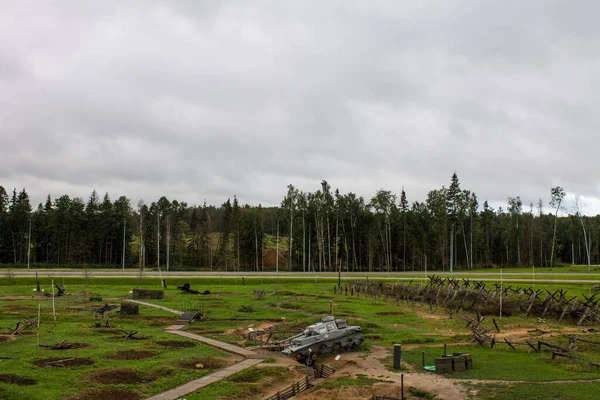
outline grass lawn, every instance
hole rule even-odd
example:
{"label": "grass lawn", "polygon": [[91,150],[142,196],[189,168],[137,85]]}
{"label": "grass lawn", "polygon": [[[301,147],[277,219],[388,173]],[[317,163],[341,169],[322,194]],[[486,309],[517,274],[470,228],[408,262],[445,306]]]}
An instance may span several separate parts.
{"label": "grass lawn", "polygon": [[[186,301],[202,303],[206,318],[184,329],[238,345],[249,345],[242,336],[249,326],[261,323],[286,323],[289,330],[299,329],[329,314],[330,300],[335,315],[363,328],[365,341],[359,350],[366,354],[375,346],[383,346],[391,354],[394,342],[403,344],[403,359],[410,364],[409,371],[421,371],[422,351],[429,366],[443,351],[443,344],[447,344],[449,352],[471,352],[475,369],[447,376],[452,379],[499,380],[518,382],[514,384],[473,384],[480,398],[534,398],[581,399],[592,398],[594,383],[569,381],[600,379],[600,372],[579,361],[562,358],[552,359],[547,349],[541,353],[529,352],[524,345],[514,351],[499,343],[494,350],[470,345],[470,331],[456,314],[451,320],[444,309],[430,310],[428,305],[399,303],[391,299],[356,297],[332,292],[337,279],[278,279],[257,277],[245,279],[169,277],[164,299],[146,301],[177,309]],[[90,308],[108,303],[118,305],[134,287],[160,289],[160,281],[156,278],[61,278],[56,272],[55,283],[66,286],[69,295],[55,299],[57,320],[55,325],[52,314],[52,298],[41,295],[35,296],[35,278],[0,277],[0,327],[14,326],[26,317],[34,318],[41,309],[40,344],[49,345],[65,341],[83,343],[88,347],[60,351],[37,347],[37,329],[30,329],[23,335],[0,342],[0,374],[11,374],[35,380],[35,384],[22,386],[0,380],[0,399],[64,399],[85,389],[109,389],[130,390],[145,398],[213,372],[228,363],[214,363],[214,368],[190,368],[194,360],[227,360],[228,354],[197,342],[193,342],[164,332],[164,328],[176,321],[174,315],[163,310],[141,306],[139,316],[121,316],[114,311],[110,312],[112,328],[97,328]],[[286,372],[278,365],[270,365],[246,370],[190,395],[187,399],[236,399],[259,398],[261,387],[280,378]],[[502,331],[534,329],[540,327],[557,331],[551,342],[566,346],[568,339],[560,331],[564,326],[573,335],[574,324],[561,324],[549,319],[542,327],[534,317],[514,316],[497,320]],[[41,367],[35,363],[48,358],[77,358],[92,360],[91,364],[72,367]],[[537,281],[536,288],[545,289],[566,288],[571,296],[589,292],[589,284],[545,284]],[[578,345],[577,354],[590,361],[600,361],[596,345]],[[144,351],[148,358],[119,360],[111,359],[120,351]],[[208,290],[212,293],[207,296],[184,294],[175,287],[186,282],[201,292]],[[552,277],[577,276],[576,270],[554,268]],[[190,348],[165,347],[159,343],[166,341],[191,342]],[[124,340],[121,330],[137,332],[145,340]],[[51,278],[39,276],[44,293],[51,293]],[[359,376],[347,384],[362,384],[371,379]],[[265,290],[264,299],[257,299],[253,289]],[[103,296],[102,302],[90,302],[91,294]],[[587,339],[600,341],[600,336],[588,334]],[[253,312],[244,312],[243,306],[250,306]],[[531,397],[527,394],[532,394],[551,397]],[[544,381],[543,392],[538,386]]]}

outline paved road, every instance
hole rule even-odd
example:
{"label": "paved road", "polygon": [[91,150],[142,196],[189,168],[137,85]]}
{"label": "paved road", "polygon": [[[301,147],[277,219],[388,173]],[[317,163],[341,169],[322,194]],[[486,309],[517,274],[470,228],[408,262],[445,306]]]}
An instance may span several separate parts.
{"label": "paved road", "polygon": [[[217,271],[154,271],[150,270],[143,273],[142,278],[187,278],[191,279],[206,278],[233,279],[250,278],[277,279],[334,279],[338,277],[337,273],[328,272],[324,273],[275,272],[242,272],[238,273]],[[536,272],[534,281],[532,274],[525,272],[503,272],[503,281],[510,282],[529,282],[568,283],[600,283],[600,273],[558,272]],[[90,278],[140,278],[139,270],[90,270],[86,271],[78,270],[23,270],[19,269],[11,271],[13,277],[33,277],[37,272],[40,276],[67,277],[84,277],[87,273]],[[443,276],[452,276],[448,272],[434,271],[432,272],[396,272],[392,273],[344,272],[341,277],[342,280],[352,280],[368,277],[383,280],[428,280],[427,275],[432,273]],[[486,272],[457,271],[453,276],[460,277],[467,277],[484,281],[498,281],[500,277],[500,271]],[[559,275],[577,276],[577,278],[562,279]],[[0,269],[0,277],[4,273]]]}

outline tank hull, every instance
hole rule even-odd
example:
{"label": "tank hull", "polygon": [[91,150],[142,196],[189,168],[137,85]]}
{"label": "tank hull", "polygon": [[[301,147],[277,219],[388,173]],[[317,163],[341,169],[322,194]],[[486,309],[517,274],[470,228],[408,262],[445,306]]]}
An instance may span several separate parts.
{"label": "tank hull", "polygon": [[283,353],[295,358],[299,362],[305,364],[310,365],[321,355],[355,350],[363,341],[361,326],[347,326],[345,320],[336,320],[332,317],[324,317],[321,322],[307,327],[303,333],[294,337],[290,338],[290,344],[282,350]]}

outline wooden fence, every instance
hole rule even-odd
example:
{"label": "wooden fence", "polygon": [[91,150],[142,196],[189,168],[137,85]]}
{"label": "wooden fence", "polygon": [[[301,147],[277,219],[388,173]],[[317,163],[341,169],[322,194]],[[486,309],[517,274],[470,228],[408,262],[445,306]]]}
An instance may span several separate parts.
{"label": "wooden fence", "polygon": [[288,388],[278,392],[274,395],[265,400],[286,400],[291,398],[310,388],[311,387],[310,383],[314,378],[306,376],[305,378],[293,384]]}
{"label": "wooden fence", "polygon": [[314,376],[316,379],[321,378],[325,378],[330,376],[337,370],[334,368],[321,364],[319,365],[314,365],[313,369],[314,371]]}
{"label": "wooden fence", "polygon": [[269,349],[279,351],[283,347],[289,345],[287,338],[294,336],[301,332],[301,330],[295,329],[290,329],[285,327],[285,323],[281,324],[277,324],[267,328],[248,332],[245,336],[248,341],[253,341],[255,346],[265,347]]}
{"label": "wooden fence", "polygon": [[305,378],[293,384],[288,388],[278,392],[272,396],[265,400],[286,400],[291,398],[310,388],[311,386],[311,382],[316,379],[330,377],[336,370],[336,369],[323,364],[313,366],[314,373],[313,377],[306,376]]}

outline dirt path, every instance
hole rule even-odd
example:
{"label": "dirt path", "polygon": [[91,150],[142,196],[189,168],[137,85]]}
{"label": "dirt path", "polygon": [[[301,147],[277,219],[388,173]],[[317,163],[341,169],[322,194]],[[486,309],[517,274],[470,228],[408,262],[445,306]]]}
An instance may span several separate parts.
{"label": "dirt path", "polygon": [[[373,394],[398,397],[402,374],[390,371],[379,361],[386,358],[391,354],[385,348],[378,346],[373,346],[371,351],[367,356],[363,353],[346,353],[341,355],[340,360],[330,360],[325,363],[337,369],[336,373],[328,379],[335,379],[345,376],[355,377],[359,374],[382,381],[371,386],[355,387],[342,387],[334,389],[323,389],[315,388],[295,398],[299,400],[307,400],[338,399],[342,400],[355,399],[371,399]],[[464,400],[468,398],[468,389],[461,385],[457,381],[438,375],[427,373],[405,373],[404,378],[405,394],[408,393],[408,387],[413,387],[436,394],[438,400]]]}
{"label": "dirt path", "polygon": [[262,362],[262,359],[247,359],[238,363],[195,380],[189,382],[185,384],[165,392],[159,394],[149,398],[146,400],[176,400],[181,398],[186,395],[215,382],[219,381],[219,380]]}
{"label": "dirt path", "polygon": [[[181,398],[186,395],[238,372],[261,363],[264,359],[261,354],[229,344],[188,332],[180,331],[185,325],[172,325],[166,328],[166,332],[201,342],[228,352],[244,356],[247,358],[238,363],[203,377],[186,383],[180,386],[151,397],[147,400],[176,400]],[[183,314],[179,311],[155,304],[134,300],[127,300],[131,302],[138,304],[162,309],[169,312],[180,315]]]}
{"label": "dirt path", "polygon": [[157,308],[179,315],[183,314],[183,312],[166,307],[159,305],[146,302],[144,302],[136,300],[127,299],[125,301],[151,307]]}

